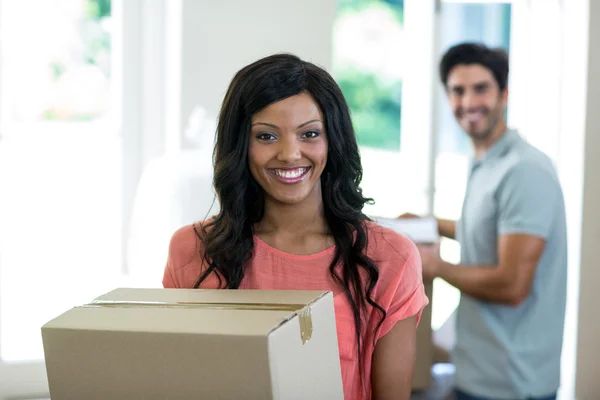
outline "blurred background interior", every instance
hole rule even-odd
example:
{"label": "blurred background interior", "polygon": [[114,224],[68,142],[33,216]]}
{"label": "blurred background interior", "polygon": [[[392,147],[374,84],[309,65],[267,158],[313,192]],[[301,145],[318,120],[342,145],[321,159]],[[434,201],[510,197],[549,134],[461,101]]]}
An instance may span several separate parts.
{"label": "blurred background interior", "polygon": [[[340,85],[350,105],[363,159],[365,194],[377,201],[365,210],[368,215],[392,217],[408,211],[448,218],[459,218],[471,146],[451,114],[437,75],[438,56],[452,44],[469,40],[504,48],[510,56],[508,123],[553,159],[557,166],[566,197],[569,237],[569,294],[563,357],[562,399],[600,399],[600,383],[592,366],[598,365],[600,328],[594,304],[600,304],[598,261],[600,254],[594,239],[600,239],[600,183],[594,172],[600,168],[600,161],[590,155],[599,148],[600,77],[592,72],[600,70],[600,29],[590,22],[600,19],[600,1],[586,0],[459,1],[455,0],[259,0],[251,1],[173,0],[0,0],[0,400],[48,397],[39,327],[61,312],[118,286],[160,287],[170,237],[175,229],[219,211],[211,184],[211,158],[215,121],[224,92],[234,73],[248,63],[274,52],[289,51],[327,68]],[[458,292],[441,281],[434,284],[431,326],[439,346],[450,346],[443,333],[459,300]],[[442,241],[442,257],[457,263],[460,248],[455,241]]]}

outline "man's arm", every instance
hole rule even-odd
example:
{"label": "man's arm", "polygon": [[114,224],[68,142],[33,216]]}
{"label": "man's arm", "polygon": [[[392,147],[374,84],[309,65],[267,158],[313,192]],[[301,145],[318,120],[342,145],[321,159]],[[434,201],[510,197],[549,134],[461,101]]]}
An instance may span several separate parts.
{"label": "man's arm", "polygon": [[455,239],[456,235],[456,221],[436,218],[437,223],[438,225],[438,229],[439,235],[447,238],[454,239]]}
{"label": "man's arm", "polygon": [[497,226],[499,239],[497,244],[498,264],[494,269],[486,266],[459,267],[441,263],[438,274],[444,279],[461,290],[466,294],[482,300],[499,302],[510,305],[518,305],[527,297],[531,290],[536,268],[540,260],[548,238],[560,213],[564,212],[562,193],[556,174],[552,172],[550,167],[533,160],[524,160],[509,170],[497,190],[498,212]]}
{"label": "man's arm", "polygon": [[530,292],[536,269],[545,246],[545,240],[537,236],[526,234],[508,234],[500,237],[498,245],[499,251],[499,264],[495,266],[464,266],[450,264],[440,260],[435,274],[460,290],[465,294],[483,301],[497,302],[512,306],[516,306],[520,304],[526,299]]}

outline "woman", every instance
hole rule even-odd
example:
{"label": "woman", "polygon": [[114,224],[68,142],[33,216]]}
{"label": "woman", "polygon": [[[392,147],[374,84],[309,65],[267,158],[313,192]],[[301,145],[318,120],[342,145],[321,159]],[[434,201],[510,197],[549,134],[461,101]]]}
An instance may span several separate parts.
{"label": "woman", "polygon": [[420,313],[428,301],[423,288],[418,250],[408,239],[369,220],[361,211],[366,201],[359,186],[363,171],[347,105],[337,84],[325,71],[292,55],[272,55],[247,66],[236,74],[226,94],[219,117],[214,158],[214,185],[222,209],[212,220],[182,228],[172,238],[163,283],[164,287],[199,288],[330,290],[334,293],[337,329],[345,399],[409,399],[416,349],[415,331]]}

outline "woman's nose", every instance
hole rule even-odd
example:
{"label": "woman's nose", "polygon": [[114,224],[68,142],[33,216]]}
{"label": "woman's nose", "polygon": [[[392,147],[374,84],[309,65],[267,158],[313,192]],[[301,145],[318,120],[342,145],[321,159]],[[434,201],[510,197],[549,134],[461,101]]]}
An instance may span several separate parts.
{"label": "woman's nose", "polygon": [[277,158],[280,161],[287,163],[292,163],[296,161],[301,158],[301,154],[300,147],[298,142],[295,138],[293,139],[282,140],[280,143],[280,146]]}

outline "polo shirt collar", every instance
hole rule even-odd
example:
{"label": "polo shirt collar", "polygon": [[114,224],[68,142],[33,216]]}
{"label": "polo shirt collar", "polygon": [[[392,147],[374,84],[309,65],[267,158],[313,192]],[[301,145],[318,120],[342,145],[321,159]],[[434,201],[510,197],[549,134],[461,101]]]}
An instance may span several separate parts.
{"label": "polo shirt collar", "polygon": [[508,129],[501,137],[500,139],[496,141],[480,159],[474,161],[474,166],[479,165],[499,157],[505,154],[512,145],[519,140],[521,140],[519,135],[517,131],[512,129]]}

